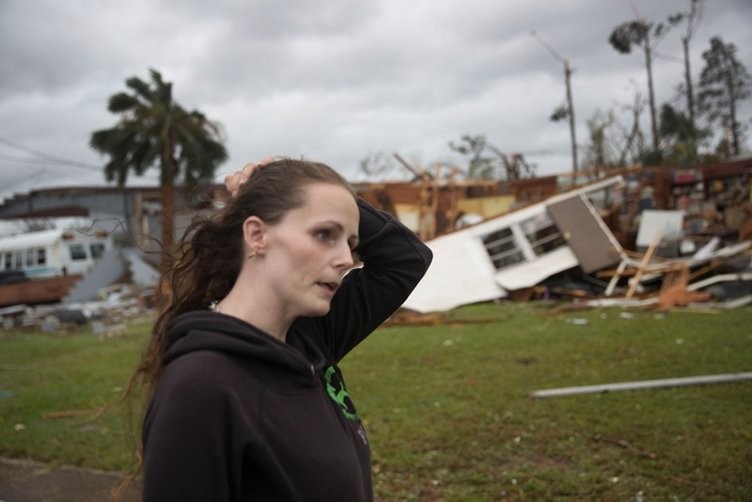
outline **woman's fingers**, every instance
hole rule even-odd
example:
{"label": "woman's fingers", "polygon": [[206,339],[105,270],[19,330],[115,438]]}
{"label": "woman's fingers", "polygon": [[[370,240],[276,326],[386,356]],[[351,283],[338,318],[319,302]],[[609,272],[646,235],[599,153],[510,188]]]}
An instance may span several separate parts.
{"label": "woman's fingers", "polygon": [[232,197],[236,196],[241,186],[248,181],[255,170],[264,166],[273,161],[273,158],[268,157],[257,163],[248,163],[240,170],[226,176],[224,180],[226,189]]}

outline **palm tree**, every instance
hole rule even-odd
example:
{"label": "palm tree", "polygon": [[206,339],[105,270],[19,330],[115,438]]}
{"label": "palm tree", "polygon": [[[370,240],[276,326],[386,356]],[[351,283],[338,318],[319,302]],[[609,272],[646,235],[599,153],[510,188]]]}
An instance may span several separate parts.
{"label": "palm tree", "polygon": [[124,186],[130,171],[140,177],[148,168],[158,165],[160,170],[162,213],[162,246],[163,250],[162,271],[169,270],[174,243],[174,198],[175,182],[181,177],[187,187],[194,187],[198,182],[212,179],[218,166],[227,159],[227,152],[222,142],[221,125],[209,120],[199,111],[187,111],[172,98],[172,83],[163,81],[160,72],[150,69],[151,83],[147,83],[137,77],[126,79],[126,86],[131,92],[119,92],[109,97],[108,110],[121,116],[115,126],[93,132],[90,141],[90,147],[110,158],[103,170],[107,181],[116,180],[119,186]]}

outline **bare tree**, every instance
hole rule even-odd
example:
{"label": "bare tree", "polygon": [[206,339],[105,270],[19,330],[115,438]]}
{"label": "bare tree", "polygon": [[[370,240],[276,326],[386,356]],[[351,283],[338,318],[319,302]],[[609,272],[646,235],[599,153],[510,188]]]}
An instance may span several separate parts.
{"label": "bare tree", "polygon": [[640,124],[640,118],[645,107],[645,101],[639,91],[635,91],[633,103],[629,105],[624,105],[623,110],[630,112],[632,123],[629,129],[622,128],[624,132],[624,144],[620,151],[618,164],[623,166],[641,158],[644,152],[644,136]]}
{"label": "bare tree", "polygon": [[365,157],[359,161],[360,171],[370,179],[377,178],[385,178],[394,170],[395,165],[391,157],[381,151],[375,153],[371,152]]}
{"label": "bare tree", "polygon": [[484,135],[472,135],[466,134],[461,137],[459,142],[455,143],[450,141],[449,145],[451,149],[461,154],[469,157],[467,170],[465,174],[468,179],[495,179],[499,178],[499,166],[496,158],[485,154],[489,150],[487,140]]}
{"label": "bare tree", "polygon": [[610,131],[615,122],[615,117],[613,111],[606,112],[596,111],[592,117],[587,120],[587,124],[589,136],[589,141],[586,152],[586,162],[588,166],[592,167],[597,178],[600,174],[602,169],[615,165],[616,149],[613,144]]}
{"label": "bare tree", "polygon": [[[488,142],[484,135],[466,135],[461,136],[460,143],[449,142],[450,148],[459,153],[470,157],[466,174],[467,179],[497,179],[516,180],[535,177],[535,165],[528,162],[522,153],[515,152],[510,154],[505,153],[499,148]],[[486,156],[484,152],[491,152],[494,156]]]}

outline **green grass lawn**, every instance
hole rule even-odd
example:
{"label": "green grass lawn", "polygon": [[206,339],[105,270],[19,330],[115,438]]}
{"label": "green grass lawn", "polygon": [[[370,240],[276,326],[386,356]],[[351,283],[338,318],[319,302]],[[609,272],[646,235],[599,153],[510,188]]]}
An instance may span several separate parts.
{"label": "green grass lawn", "polygon": [[[372,447],[376,493],[383,500],[647,500],[749,500],[752,489],[752,382],[746,382],[537,399],[529,397],[534,390],[627,381],[752,371],[752,308],[743,308],[716,314],[682,311],[663,313],[597,309],[556,315],[544,304],[503,303],[464,307],[451,313],[451,323],[435,326],[383,328],[354,351],[342,364],[350,392],[367,426]],[[137,431],[137,406],[118,405],[99,416],[89,415],[50,419],[48,413],[70,410],[96,410],[116,401],[141,351],[149,324],[131,324],[127,336],[102,340],[87,332],[66,335],[0,334],[0,455],[113,470],[129,470]]]}

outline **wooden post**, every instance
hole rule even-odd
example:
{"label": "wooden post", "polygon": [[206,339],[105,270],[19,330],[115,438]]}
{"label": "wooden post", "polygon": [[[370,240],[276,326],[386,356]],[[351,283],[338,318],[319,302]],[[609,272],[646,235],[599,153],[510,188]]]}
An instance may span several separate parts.
{"label": "wooden post", "polygon": [[659,230],[655,235],[643,258],[628,290],[626,297],[626,299],[630,299],[633,295],[646,268],[651,258],[662,238],[662,234]]}

